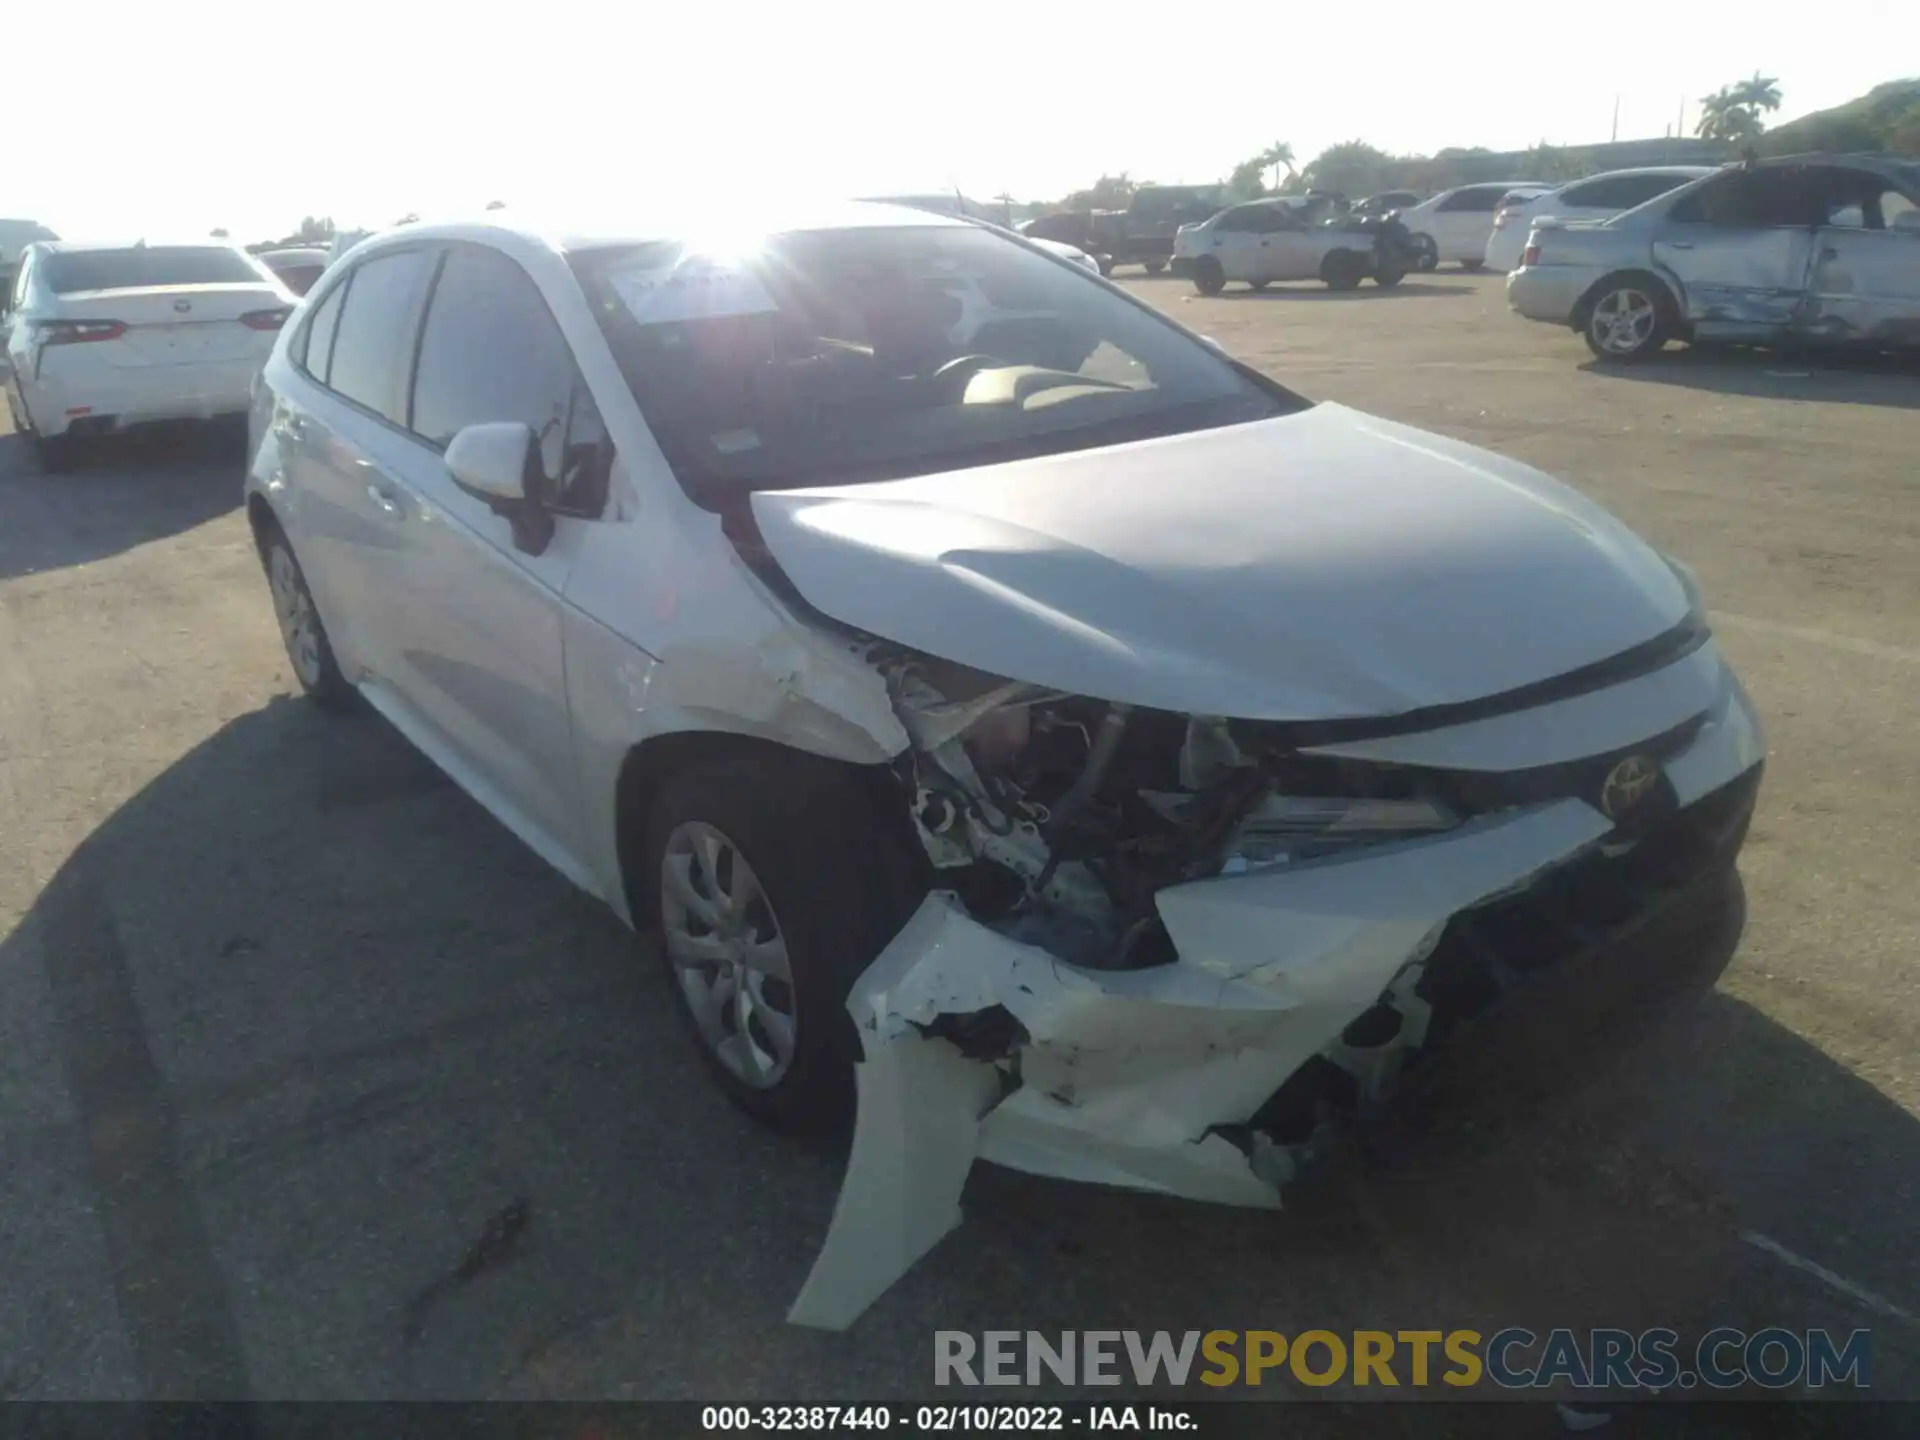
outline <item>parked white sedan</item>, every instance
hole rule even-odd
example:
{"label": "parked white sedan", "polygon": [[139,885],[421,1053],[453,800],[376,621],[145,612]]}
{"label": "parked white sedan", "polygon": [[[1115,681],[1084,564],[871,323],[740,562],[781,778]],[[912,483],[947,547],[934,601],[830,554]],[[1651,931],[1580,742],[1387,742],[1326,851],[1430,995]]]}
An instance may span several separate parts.
{"label": "parked white sedan", "polygon": [[1609,219],[1714,171],[1711,166],[1670,166],[1618,170],[1598,174],[1547,192],[1524,195],[1496,211],[1493,231],[1486,244],[1484,257],[1487,267],[1504,274],[1518,267],[1529,231],[1534,225]]}
{"label": "parked white sedan", "polygon": [[1175,275],[1191,279],[1199,294],[1218,294],[1229,282],[1242,282],[1259,291],[1276,282],[1318,279],[1335,289],[1353,289],[1368,277],[1384,287],[1399,283],[1407,260],[1397,251],[1384,252],[1376,230],[1356,222],[1349,227],[1323,223],[1335,213],[1327,201],[1302,197],[1279,197],[1232,206],[1199,223],[1180,226],[1176,234],[1170,268]]}
{"label": "parked white sedan", "polygon": [[6,392],[15,425],[30,434],[44,468],[57,471],[69,462],[72,438],[151,421],[245,415],[252,383],[296,301],[273,274],[237,247],[219,244],[94,246],[69,242],[40,242],[25,247],[5,318]]}
{"label": "parked white sedan", "polygon": [[1505,181],[1466,185],[1443,191],[1416,205],[1399,210],[1398,219],[1412,232],[1421,270],[1431,270],[1440,263],[1456,262],[1466,269],[1481,268],[1488,240],[1493,231],[1495,214],[1510,195],[1542,194],[1553,187],[1535,182]]}
{"label": "parked white sedan", "polygon": [[[696,213],[684,227],[620,232],[509,221],[410,226],[365,242],[323,278],[266,365],[245,498],[295,675],[326,706],[362,696],[561,873],[659,940],[675,997],[716,1080],[750,1114],[791,1126],[858,1111],[842,1203],[792,1319],[843,1327],[953,1225],[972,1160],[1225,1203],[1267,1207],[1339,1120],[1383,1102],[1396,1076],[1518,985],[1599,985],[1637,1000],[1738,931],[1737,853],[1765,753],[1753,710],[1712,639],[1691,577],[1590,502],[1512,460],[1285,390],[1117,288],[983,226],[885,205],[837,205],[745,233]],[[1573,1033],[1593,1017],[1571,994],[1556,1012]]]}

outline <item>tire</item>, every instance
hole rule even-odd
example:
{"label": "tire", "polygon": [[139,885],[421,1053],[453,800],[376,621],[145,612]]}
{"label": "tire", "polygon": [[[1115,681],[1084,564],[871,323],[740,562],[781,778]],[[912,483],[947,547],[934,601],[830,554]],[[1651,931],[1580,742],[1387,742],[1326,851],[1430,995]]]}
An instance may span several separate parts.
{"label": "tire", "polygon": [[1336,250],[1325,257],[1321,269],[1321,277],[1330,290],[1349,291],[1357,289],[1369,268],[1367,261],[1351,250]]}
{"label": "tire", "polygon": [[1461,270],[1467,272],[1478,272],[1485,268],[1483,259],[1465,259],[1458,262]]}
{"label": "tire", "polygon": [[1432,236],[1422,233],[1418,233],[1413,236],[1414,268],[1423,273],[1431,272],[1437,268],[1439,261],[1436,242]]}
{"label": "tire", "polygon": [[1248,282],[1249,288],[1255,292],[1261,292],[1266,290],[1269,286],[1271,282],[1266,280],[1256,280]]}
{"label": "tire", "polygon": [[1579,311],[1580,331],[1594,356],[1608,362],[1637,363],[1657,353],[1676,332],[1677,308],[1665,286],[1652,276],[1630,274],[1610,278],[1594,288]]}
{"label": "tire", "polygon": [[1099,273],[1104,277],[1110,277],[1114,267],[1113,263],[1110,257],[1102,257],[1098,262]]}
{"label": "tire", "polygon": [[265,538],[261,555],[287,657],[302,690],[320,709],[342,714],[354,709],[359,695],[340,669],[303,572],[284,533],[274,526]]}
{"label": "tire", "polygon": [[812,1131],[842,1127],[853,1111],[852,1065],[860,1050],[846,1003],[850,987],[905,922],[925,891],[899,847],[885,844],[886,828],[850,767],[796,752],[746,747],[681,767],[663,784],[645,820],[638,873],[628,878],[635,909],[654,920],[668,977],[703,1061],[730,1099],[750,1116],[779,1130]]}
{"label": "tire", "polygon": [[1377,286],[1384,288],[1390,288],[1398,285],[1405,276],[1405,271],[1394,265],[1381,265],[1376,267],[1373,278]]}
{"label": "tire", "polygon": [[1143,268],[1147,276],[1158,276],[1165,268],[1165,261],[1144,261]]}
{"label": "tire", "polygon": [[1223,268],[1216,257],[1208,255],[1199,258],[1195,263],[1193,273],[1193,282],[1196,292],[1204,296],[1212,296],[1220,293],[1226,282]]}

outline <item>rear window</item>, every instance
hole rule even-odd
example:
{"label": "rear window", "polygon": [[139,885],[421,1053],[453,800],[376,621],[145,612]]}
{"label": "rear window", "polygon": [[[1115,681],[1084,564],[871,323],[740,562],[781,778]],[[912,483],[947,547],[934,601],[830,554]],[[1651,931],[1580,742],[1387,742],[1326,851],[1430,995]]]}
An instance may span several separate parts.
{"label": "rear window", "polygon": [[241,253],[227,247],[150,247],[56,252],[45,257],[43,274],[47,284],[56,294],[166,286],[262,282],[261,274]]}

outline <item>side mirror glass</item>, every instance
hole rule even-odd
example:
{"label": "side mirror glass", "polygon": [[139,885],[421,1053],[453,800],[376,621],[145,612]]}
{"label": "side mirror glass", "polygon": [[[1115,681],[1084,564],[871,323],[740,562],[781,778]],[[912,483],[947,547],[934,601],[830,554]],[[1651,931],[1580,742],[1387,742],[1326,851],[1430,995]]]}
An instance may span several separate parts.
{"label": "side mirror glass", "polygon": [[530,427],[521,422],[491,422],[467,426],[455,434],[445,453],[445,464],[455,484],[462,490],[487,504],[490,511],[510,521],[516,547],[527,553],[541,554],[553,536],[554,524],[541,499],[543,473],[536,438]]}

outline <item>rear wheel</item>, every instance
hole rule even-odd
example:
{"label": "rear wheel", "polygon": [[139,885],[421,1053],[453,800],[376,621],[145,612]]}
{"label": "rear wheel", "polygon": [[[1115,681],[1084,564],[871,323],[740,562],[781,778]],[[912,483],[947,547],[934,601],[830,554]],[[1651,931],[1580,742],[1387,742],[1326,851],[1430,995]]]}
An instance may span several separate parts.
{"label": "rear wheel", "polygon": [[1143,269],[1148,276],[1157,276],[1165,269],[1165,262],[1157,260],[1143,261]]}
{"label": "rear wheel", "polygon": [[1248,282],[1250,289],[1256,292],[1264,291],[1268,288],[1271,282],[1267,280],[1254,280]]}
{"label": "rear wheel", "polygon": [[1484,268],[1484,260],[1476,259],[1462,259],[1459,263],[1461,270],[1469,272],[1477,272]]}
{"label": "rear wheel", "polygon": [[1193,271],[1193,284],[1198,293],[1208,296],[1218,295],[1227,281],[1220,262],[1215,256],[1207,255],[1199,258],[1195,263]]}
{"label": "rear wheel", "polygon": [[1674,331],[1674,305],[1666,289],[1650,277],[1627,276],[1604,283],[1595,293],[1580,328],[1591,351],[1600,359],[1630,363],[1640,361],[1660,351]]}
{"label": "rear wheel", "polygon": [[267,539],[263,558],[287,657],[304,692],[320,707],[337,712],[350,709],[356,693],[339,667],[302,570],[283,532],[275,527]]}
{"label": "rear wheel", "polygon": [[910,915],[918,899],[911,870],[889,854],[867,796],[846,767],[805,755],[745,750],[688,764],[668,778],[647,818],[634,904],[653,910],[674,990],[707,1065],[732,1101],[756,1118],[783,1130],[836,1125],[850,1113],[857,1039],[845,1007],[850,987]]}

